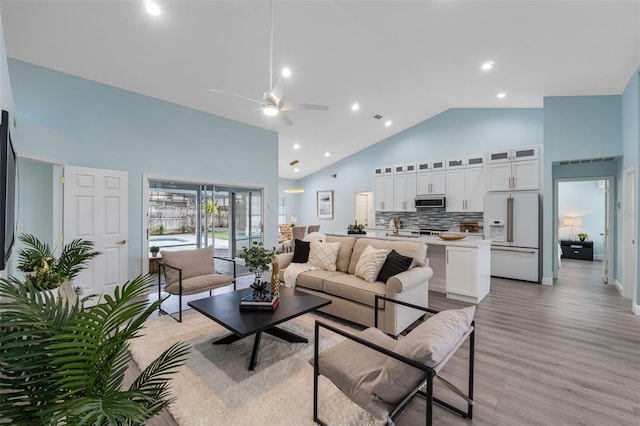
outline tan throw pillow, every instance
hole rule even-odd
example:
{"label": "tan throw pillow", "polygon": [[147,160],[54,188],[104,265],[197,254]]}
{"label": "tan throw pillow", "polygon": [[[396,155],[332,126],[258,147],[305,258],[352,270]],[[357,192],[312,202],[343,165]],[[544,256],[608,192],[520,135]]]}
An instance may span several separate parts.
{"label": "tan throw pillow", "polygon": [[356,266],[355,275],[371,283],[375,282],[382,267],[389,251],[385,249],[376,249],[369,245],[365,248],[360,257]]}
{"label": "tan throw pillow", "polygon": [[[396,353],[424,364],[430,367],[434,367],[439,363],[454,349],[460,344],[465,335],[470,329],[475,311],[475,305],[466,308],[442,311],[428,319],[413,330],[403,339],[399,341],[395,348]],[[380,399],[392,404],[399,402],[424,379],[425,373],[399,361],[388,357],[385,366],[373,385],[373,393]]]}
{"label": "tan throw pillow", "polygon": [[336,271],[336,265],[337,255],[340,243],[330,243],[315,241],[310,241],[310,250],[308,262],[307,262],[309,266],[328,271]]}

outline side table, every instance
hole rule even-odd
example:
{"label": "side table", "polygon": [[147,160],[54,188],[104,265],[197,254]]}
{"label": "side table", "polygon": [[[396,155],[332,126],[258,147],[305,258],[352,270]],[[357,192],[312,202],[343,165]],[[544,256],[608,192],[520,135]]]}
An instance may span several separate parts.
{"label": "side table", "polygon": [[158,273],[158,265],[161,260],[162,262],[162,256],[159,252],[154,258],[150,253],[149,256],[149,274],[154,274]]}

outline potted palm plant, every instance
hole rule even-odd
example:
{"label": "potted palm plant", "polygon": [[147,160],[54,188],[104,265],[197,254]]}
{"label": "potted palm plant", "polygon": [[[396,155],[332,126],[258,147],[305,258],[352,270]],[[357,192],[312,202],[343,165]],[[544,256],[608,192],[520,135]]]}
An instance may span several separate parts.
{"label": "potted palm plant", "polygon": [[126,388],[123,383],[130,359],[127,341],[138,336],[146,321],[158,308],[160,301],[149,304],[145,296],[150,289],[150,275],[138,277],[116,288],[113,297],[105,298],[107,302],[88,308],[76,297],[71,303],[53,302],[50,294],[35,291],[31,282],[22,282],[14,277],[0,280],[0,376],[3,385],[0,394],[0,412],[4,420],[13,425],[144,425],[170,403],[168,384],[171,374],[187,361],[189,346],[184,343],[176,343],[160,355]]}
{"label": "potted palm plant", "polygon": [[73,281],[90,260],[101,253],[93,250],[94,242],[81,239],[76,239],[63,246],[57,259],[53,251],[48,244],[44,243],[31,234],[19,234],[19,240],[26,246],[18,251],[18,262],[17,269],[25,273],[25,283],[40,291],[56,289],[65,282]]}

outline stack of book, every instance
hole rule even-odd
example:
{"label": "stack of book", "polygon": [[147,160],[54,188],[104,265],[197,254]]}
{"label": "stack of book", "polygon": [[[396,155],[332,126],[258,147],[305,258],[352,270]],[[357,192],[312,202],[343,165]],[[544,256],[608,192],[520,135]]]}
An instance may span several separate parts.
{"label": "stack of book", "polygon": [[241,298],[240,307],[241,310],[270,310],[272,311],[276,309],[279,303],[279,297],[274,297],[270,294],[265,295],[257,297],[252,294],[249,294]]}

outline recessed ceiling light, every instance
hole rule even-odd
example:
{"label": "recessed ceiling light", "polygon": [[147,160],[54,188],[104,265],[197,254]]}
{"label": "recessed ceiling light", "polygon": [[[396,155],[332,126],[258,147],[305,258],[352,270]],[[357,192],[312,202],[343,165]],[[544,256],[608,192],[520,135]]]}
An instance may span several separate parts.
{"label": "recessed ceiling light", "polygon": [[391,120],[387,120],[385,123],[385,126],[389,127],[390,125],[391,127],[392,122]]}
{"label": "recessed ceiling light", "polygon": [[296,168],[295,167],[294,172],[298,173],[296,172],[299,172],[299,170],[300,169]]}
{"label": "recessed ceiling light", "polygon": [[300,147],[300,145],[296,143],[296,144],[293,145],[293,149],[296,150],[298,150]]}
{"label": "recessed ceiling light", "polygon": [[501,92],[497,94],[497,98],[502,99],[506,98],[507,94],[507,92]]}
{"label": "recessed ceiling light", "polygon": [[286,78],[290,76],[291,76],[292,72],[291,72],[290,68],[286,67],[284,67],[281,72],[281,75]]}
{"label": "recessed ceiling light", "polygon": [[330,153],[329,152],[325,152],[324,156],[327,157],[331,156],[330,155]]}
{"label": "recessed ceiling light", "polygon": [[358,103],[354,103],[351,107],[352,110],[355,111],[359,110],[360,106]]}
{"label": "recessed ceiling light", "polygon": [[492,69],[495,63],[494,61],[486,61],[488,62],[484,62],[481,66],[481,69],[485,71],[488,71]]}
{"label": "recessed ceiling light", "polygon": [[153,16],[158,16],[161,14],[161,10],[158,4],[152,1],[146,1],[145,4],[146,12]]}

